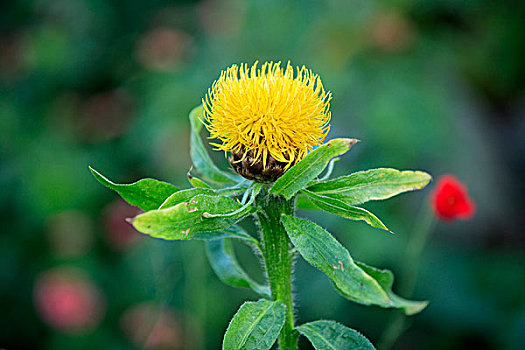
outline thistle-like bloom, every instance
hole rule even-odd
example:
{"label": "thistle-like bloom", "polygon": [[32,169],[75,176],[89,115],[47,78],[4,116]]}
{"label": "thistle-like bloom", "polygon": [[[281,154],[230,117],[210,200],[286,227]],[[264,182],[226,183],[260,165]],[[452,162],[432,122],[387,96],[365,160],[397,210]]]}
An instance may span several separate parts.
{"label": "thistle-like bloom", "polygon": [[303,157],[315,146],[321,144],[329,130],[330,113],[329,108],[331,94],[325,90],[318,75],[305,67],[297,67],[294,75],[294,69],[289,62],[284,70],[279,63],[267,62],[257,69],[257,62],[249,68],[247,64],[233,65],[222,73],[214,83],[203,101],[205,124],[212,138],[220,139],[221,143],[210,143],[219,149],[236,155],[236,162],[240,162],[247,157],[251,159],[251,164],[261,161],[263,170],[273,163],[281,163],[285,170]]}

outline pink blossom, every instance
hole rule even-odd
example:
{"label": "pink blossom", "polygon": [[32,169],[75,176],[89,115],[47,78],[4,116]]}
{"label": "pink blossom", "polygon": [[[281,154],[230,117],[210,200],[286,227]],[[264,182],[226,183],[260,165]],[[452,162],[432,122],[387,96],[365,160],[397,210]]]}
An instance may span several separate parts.
{"label": "pink blossom", "polygon": [[100,322],[105,312],[105,303],[103,295],[100,290],[85,274],[82,270],[61,267],[43,272],[36,280],[34,287],[34,302],[36,310],[39,315],[44,322],[59,332],[70,333],[84,333],[96,328]]}

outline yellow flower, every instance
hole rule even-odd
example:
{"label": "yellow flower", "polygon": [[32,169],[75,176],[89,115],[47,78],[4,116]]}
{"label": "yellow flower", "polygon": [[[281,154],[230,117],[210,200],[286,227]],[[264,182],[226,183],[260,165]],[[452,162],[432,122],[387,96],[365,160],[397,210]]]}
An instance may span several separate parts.
{"label": "yellow flower", "polygon": [[203,101],[205,124],[210,133],[210,138],[220,139],[221,143],[212,143],[218,150],[229,151],[243,154],[243,160],[249,152],[254,161],[262,160],[264,169],[270,156],[277,161],[285,164],[285,169],[303,157],[315,146],[321,144],[329,130],[330,113],[329,108],[331,93],[325,91],[318,75],[305,67],[297,67],[295,77],[293,67],[288,63],[284,70],[279,63],[266,62],[258,70],[257,63],[250,67],[245,64],[233,65],[221,73],[220,77],[213,84]]}

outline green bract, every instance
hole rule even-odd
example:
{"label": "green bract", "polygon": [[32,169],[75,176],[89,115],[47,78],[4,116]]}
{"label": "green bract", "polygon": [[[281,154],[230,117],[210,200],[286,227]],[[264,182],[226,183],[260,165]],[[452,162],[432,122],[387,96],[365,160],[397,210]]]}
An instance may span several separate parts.
{"label": "green bract", "polygon": [[[128,220],[139,231],[152,237],[170,240],[203,240],[212,267],[219,279],[228,285],[250,289],[266,299],[243,304],[232,320],[224,337],[223,349],[270,349],[277,339],[282,350],[296,349],[299,334],[305,336],[316,349],[373,349],[372,344],[358,332],[332,321],[315,321],[295,327],[291,283],[293,257],[296,251],[309,263],[323,272],[338,292],[347,299],[361,304],[400,309],[408,315],[419,312],[426,306],[426,302],[409,301],[392,293],[393,276],[390,271],[378,269],[353,260],[349,252],[328,232],[315,223],[296,217],[295,208],[322,210],[347,219],[363,221],[375,228],[388,230],[381,220],[365,209],[357,206],[373,200],[382,200],[404,192],[424,188],[432,178],[422,171],[403,171],[381,168],[357,172],[334,179],[328,179],[337,160],[356,143],[356,139],[334,139],[320,146],[287,170],[273,185],[249,181],[227,170],[221,170],[211,161],[200,136],[203,109],[199,106],[190,112],[191,136],[191,156],[196,177],[188,171],[188,179],[193,188],[181,190],[171,184],[152,179],[143,179],[131,184],[115,184],[95,170],[90,168],[97,180],[107,187],[116,191],[123,199],[146,212]],[[266,283],[259,283],[249,276],[236,259],[232,239],[252,246],[262,258],[267,279]],[[242,220],[254,214],[261,231],[258,237],[246,232],[240,224]]]}

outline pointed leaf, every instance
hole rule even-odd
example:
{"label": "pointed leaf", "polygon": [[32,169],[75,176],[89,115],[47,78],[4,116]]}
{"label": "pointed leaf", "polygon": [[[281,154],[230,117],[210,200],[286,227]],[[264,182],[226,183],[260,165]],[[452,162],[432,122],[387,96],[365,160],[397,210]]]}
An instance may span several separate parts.
{"label": "pointed leaf", "polygon": [[219,189],[213,189],[209,188],[197,187],[178,191],[174,193],[165,200],[158,209],[164,209],[178,204],[182,202],[189,202],[195,196],[201,194],[213,195],[232,196],[240,195],[246,191],[246,187],[234,187]]}
{"label": "pointed leaf", "polygon": [[249,190],[250,184],[249,182],[245,182],[243,186],[239,186],[239,184],[235,186],[223,188],[215,190],[217,194],[227,196],[237,196],[244,193],[248,188]]}
{"label": "pointed leaf", "polygon": [[341,159],[337,157],[330,160],[326,173],[320,179],[321,181],[326,180],[330,177],[333,171],[335,164],[336,163]]}
{"label": "pointed leaf", "polygon": [[206,242],[206,247],[207,255],[213,270],[221,281],[231,286],[237,287],[250,288],[257,293],[265,297],[270,298],[270,291],[268,287],[259,284],[249,277],[239,264],[235,256],[230,239],[224,239],[211,240]]}
{"label": "pointed leaf", "polygon": [[171,207],[164,209],[152,210],[137,216],[131,221],[134,227],[139,231],[157,238],[169,240],[178,240],[191,239],[195,233],[205,231],[215,231],[224,229],[230,227],[245,216],[252,212],[253,207],[249,207],[233,216],[209,218],[203,217],[205,213],[225,213],[239,209],[241,204],[228,197],[222,196],[198,195],[192,198],[190,202],[183,202]]}
{"label": "pointed leaf", "polygon": [[377,280],[366,272],[355,263],[350,254],[330,233],[312,222],[290,216],[283,215],[282,220],[284,226],[290,239],[301,255],[306,261],[326,274],[338,292],[348,299],[366,305],[376,305],[388,308],[398,308],[403,310],[409,315],[413,311],[405,300],[396,296],[387,289]]}
{"label": "pointed leaf", "polygon": [[320,208],[313,204],[309,197],[301,193],[297,196],[296,201],[296,208],[302,210],[317,210],[315,211],[321,210]]}
{"label": "pointed leaf", "polygon": [[426,186],[431,179],[430,175],[424,172],[418,171],[401,171],[394,169],[381,168],[358,172],[331,180],[319,182],[312,185],[307,188],[310,191],[322,196],[326,196],[338,199],[350,205],[359,204],[369,201],[386,199],[404,192],[420,189]]}
{"label": "pointed leaf", "polygon": [[271,195],[282,195],[289,199],[306,186],[312,180],[322,173],[331,159],[347,152],[358,140],[352,139],[333,139],[308,154],[301,160],[282,175],[273,185],[270,191]]}
{"label": "pointed leaf", "polygon": [[191,128],[190,145],[190,155],[195,169],[208,181],[220,184],[233,184],[243,179],[241,177],[221,171],[212,161],[205,148],[199,133],[202,127],[201,119],[204,111],[201,105],[196,107],[191,111],[189,116]]}
{"label": "pointed leaf", "polygon": [[158,207],[163,203],[165,199],[178,190],[179,189],[171,184],[154,179],[148,178],[142,179],[134,183],[128,184],[118,184],[111,181],[90,166],[89,168],[96,179],[103,185],[115,191],[126,201],[130,204],[146,211],[159,208]]}
{"label": "pointed leaf", "polygon": [[305,324],[295,328],[304,336],[307,337],[316,350],[321,350],[375,350],[374,346],[367,338],[357,331],[347,327],[334,321],[319,320]]}
{"label": "pointed leaf", "polygon": [[322,196],[304,189],[302,193],[306,194],[312,202],[315,205],[321,209],[339,216],[352,220],[363,221],[373,227],[389,231],[387,227],[373,214],[365,209],[349,205],[342,201],[332,197]]}
{"label": "pointed leaf", "polygon": [[285,321],[285,312],[286,308],[284,304],[278,301],[260,300],[257,302],[245,302],[240,308],[231,321],[225,334],[223,342],[222,350],[269,350],[275,342],[282,327]]}
{"label": "pointed leaf", "polygon": [[187,175],[188,180],[193,187],[196,188],[205,188],[209,189],[212,187],[209,185],[205,182],[197,177],[194,176],[189,173],[191,172],[188,172]]}
{"label": "pointed leaf", "polygon": [[282,220],[284,226],[292,242],[302,256],[306,261],[326,274],[339,292],[348,299],[365,304],[375,304],[388,305],[389,301],[388,297],[377,282],[369,276],[355,264],[348,251],[328,232],[312,222],[290,216],[283,215]]}
{"label": "pointed leaf", "polygon": [[392,288],[394,277],[392,272],[386,269],[379,269],[365,264],[361,262],[355,261],[358,266],[377,281],[386,292],[390,299],[397,305],[401,305],[401,309],[408,315],[416,314],[423,310],[429,303],[426,301],[413,301],[405,299],[393,293]]}
{"label": "pointed leaf", "polygon": [[214,190],[205,188],[193,188],[189,189],[181,190],[174,193],[165,200],[157,209],[165,209],[176,205],[183,202],[190,202],[192,198],[198,195],[215,195],[216,192]]}
{"label": "pointed leaf", "polygon": [[[257,196],[260,192],[263,186],[263,184],[262,183],[258,183],[252,188],[247,190],[243,199],[240,204],[243,204],[240,208],[235,211],[230,212],[226,213],[215,214],[205,213],[204,216],[209,218],[214,217],[231,217],[236,215],[240,212],[244,211],[253,204]],[[246,196],[250,195],[250,199],[246,202],[245,201],[245,196]]]}

